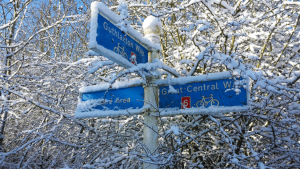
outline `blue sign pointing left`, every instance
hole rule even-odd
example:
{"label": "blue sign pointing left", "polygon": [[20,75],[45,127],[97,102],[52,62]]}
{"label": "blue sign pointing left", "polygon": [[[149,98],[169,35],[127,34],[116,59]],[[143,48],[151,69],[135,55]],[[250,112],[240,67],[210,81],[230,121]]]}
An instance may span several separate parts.
{"label": "blue sign pointing left", "polygon": [[97,104],[94,108],[93,106],[94,109],[103,110],[113,110],[115,111],[133,108],[133,109],[142,108],[144,104],[143,99],[144,101],[144,90],[142,86],[134,86],[136,87],[124,88],[116,89],[93,92],[86,93],[82,93],[82,95],[81,100],[84,102],[90,100],[99,100],[100,104]]}

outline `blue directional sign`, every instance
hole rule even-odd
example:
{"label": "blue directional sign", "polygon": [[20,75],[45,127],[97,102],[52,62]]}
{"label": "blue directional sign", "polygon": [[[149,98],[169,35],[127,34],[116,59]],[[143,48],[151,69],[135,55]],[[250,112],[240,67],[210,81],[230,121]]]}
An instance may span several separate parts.
{"label": "blue directional sign", "polygon": [[[235,88],[233,79],[221,79],[217,78],[211,79],[206,79],[206,76],[203,75],[194,77],[175,79],[172,83],[167,80],[157,80],[156,82],[159,87],[159,109],[162,111],[161,116],[175,115],[180,114],[197,114],[205,112],[212,113],[220,113],[244,111],[248,110],[248,95],[246,90],[242,87],[238,89]],[[144,105],[144,88],[139,84],[134,84],[140,86],[129,86],[125,81],[124,84],[117,84],[125,86],[117,89],[115,87],[108,90],[107,89],[110,84],[105,84],[107,87],[101,87],[101,90],[95,90],[92,85],[81,89],[86,92],[81,92],[80,100],[75,113],[75,117],[81,118],[115,116],[135,114],[141,113]],[[168,84],[170,83],[175,90],[171,93]],[[181,82],[187,80],[186,84]],[[222,74],[226,75],[226,72]]]}
{"label": "blue directional sign", "polygon": [[102,110],[113,110],[115,111],[128,109],[133,108],[133,109],[142,108],[144,103],[143,101],[144,99],[144,90],[142,86],[134,86],[136,87],[124,88],[107,90],[92,92],[86,93],[82,93],[81,99],[82,101],[95,100],[99,100],[98,104],[95,104],[95,108],[94,106],[93,109]]}
{"label": "blue directional sign", "polygon": [[[120,55],[130,62],[139,63],[147,63],[148,61],[148,50],[129,35],[123,32],[111,22],[103,15],[102,14],[98,14],[97,25],[98,23],[97,30],[97,35],[96,40],[97,44],[102,46],[106,49],[110,50]],[[104,52],[105,53],[100,53],[112,60],[122,65],[122,62],[120,63],[116,60],[110,56],[109,56]]]}
{"label": "blue directional sign", "polygon": [[185,108],[206,108],[211,106],[220,107],[245,106],[247,106],[247,93],[244,88],[240,88],[240,93],[237,95],[236,91],[232,90],[226,92],[226,90],[234,88],[234,80],[230,79],[220,79],[222,80],[217,80],[200,82],[190,83],[182,85],[173,85],[174,89],[178,92],[175,94],[169,93],[169,86],[164,86],[160,87],[159,104],[160,108],[176,108],[180,109]]}

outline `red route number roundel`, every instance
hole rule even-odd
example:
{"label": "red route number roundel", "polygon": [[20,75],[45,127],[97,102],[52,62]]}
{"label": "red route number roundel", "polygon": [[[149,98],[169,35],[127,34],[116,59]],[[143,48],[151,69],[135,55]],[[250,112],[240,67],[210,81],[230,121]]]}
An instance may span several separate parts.
{"label": "red route number roundel", "polygon": [[191,108],[191,100],[189,96],[185,96],[187,97],[182,97],[181,100],[181,109],[187,108]]}

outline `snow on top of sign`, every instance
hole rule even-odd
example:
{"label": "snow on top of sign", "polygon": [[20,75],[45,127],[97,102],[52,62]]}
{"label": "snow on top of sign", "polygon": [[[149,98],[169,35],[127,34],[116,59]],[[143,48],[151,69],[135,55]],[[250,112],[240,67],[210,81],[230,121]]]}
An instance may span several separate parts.
{"label": "snow on top of sign", "polygon": [[[118,23],[118,19],[120,16],[115,13],[108,8],[104,3],[100,2],[92,2],[91,7],[91,23],[90,40],[89,47],[92,48],[96,47],[97,43],[96,41],[97,33],[97,26],[98,10],[99,10],[111,19],[114,23]],[[156,44],[154,44],[149,40],[143,37],[142,34],[141,34],[133,28],[131,26],[127,25],[127,34],[128,32],[130,36],[131,34],[135,39],[148,46],[156,50],[161,50],[161,49],[160,45]]]}
{"label": "snow on top of sign", "polygon": [[110,100],[100,99],[93,99],[85,101],[83,101],[80,99],[78,99],[78,102],[76,112],[86,112],[95,110],[97,110],[93,108],[100,105],[104,105],[103,104],[108,102]]}
{"label": "snow on top of sign", "polygon": [[122,31],[126,33],[127,33],[127,26],[129,22],[128,21],[129,16],[128,13],[128,7],[126,2],[122,0],[119,1],[119,5],[117,9],[117,10],[120,14],[118,20],[118,24],[116,24],[120,29]]}
{"label": "snow on top of sign", "polygon": [[155,17],[151,15],[149,16],[144,20],[143,24],[143,28],[144,30],[148,28],[157,26],[161,29],[162,28],[162,24],[159,18],[157,17]]}
{"label": "snow on top of sign", "polygon": [[145,109],[149,109],[150,107],[151,106],[147,105],[139,109],[136,109],[130,108],[126,110],[121,110],[117,111],[111,110],[99,110],[93,109],[89,111],[81,111],[81,110],[77,105],[77,108],[75,114],[75,118],[86,118],[105,117],[114,117],[126,115],[137,115],[142,113]]}
{"label": "snow on top of sign", "polygon": [[114,89],[124,88],[129,87],[141,85],[143,84],[143,80],[141,79],[130,79],[130,81],[117,81],[113,84],[112,84],[111,88],[110,87],[111,84],[109,83],[102,83],[98,85],[89,86],[85,87],[81,87],[79,90],[80,93],[86,93],[99,91],[103,91],[109,89]]}
{"label": "snow on top of sign", "polygon": [[175,90],[173,86],[169,85],[169,88],[168,93],[177,94],[177,90]]}
{"label": "snow on top of sign", "polygon": [[[197,82],[202,81],[208,81],[212,80],[227,79],[232,77],[232,75],[227,71],[223,71],[225,72],[215,73],[210,73],[203,75],[193,76],[183,77],[175,78],[171,78],[168,82],[168,79],[160,79],[155,81],[157,85],[181,85],[189,83]],[[170,81],[172,82],[169,82]]]}
{"label": "snow on top of sign", "polygon": [[249,110],[249,107],[247,106],[232,106],[228,107],[222,106],[215,107],[217,106],[209,106],[211,107],[200,109],[202,108],[188,108],[186,109],[170,108],[165,109],[161,108],[159,109],[160,113],[160,116],[164,116],[183,115],[196,115],[203,114],[208,115],[224,113],[235,112],[245,111]]}

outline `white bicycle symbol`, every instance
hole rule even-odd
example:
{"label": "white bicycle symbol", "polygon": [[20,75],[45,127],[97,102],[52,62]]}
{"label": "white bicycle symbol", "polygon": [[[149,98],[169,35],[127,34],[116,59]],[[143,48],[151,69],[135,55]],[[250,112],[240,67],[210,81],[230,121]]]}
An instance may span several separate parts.
{"label": "white bicycle symbol", "polygon": [[[199,100],[196,104],[196,105],[198,108],[203,106],[206,107],[210,102],[211,106],[215,105],[213,106],[217,106],[219,105],[219,101],[217,99],[213,99],[213,94],[209,94],[212,96],[208,97],[202,96],[202,100]],[[210,100],[207,100],[208,99]]]}
{"label": "white bicycle symbol", "polygon": [[128,57],[124,50],[124,47],[120,47],[119,44],[119,42],[117,47],[114,47],[113,51],[121,55],[128,60]]}

